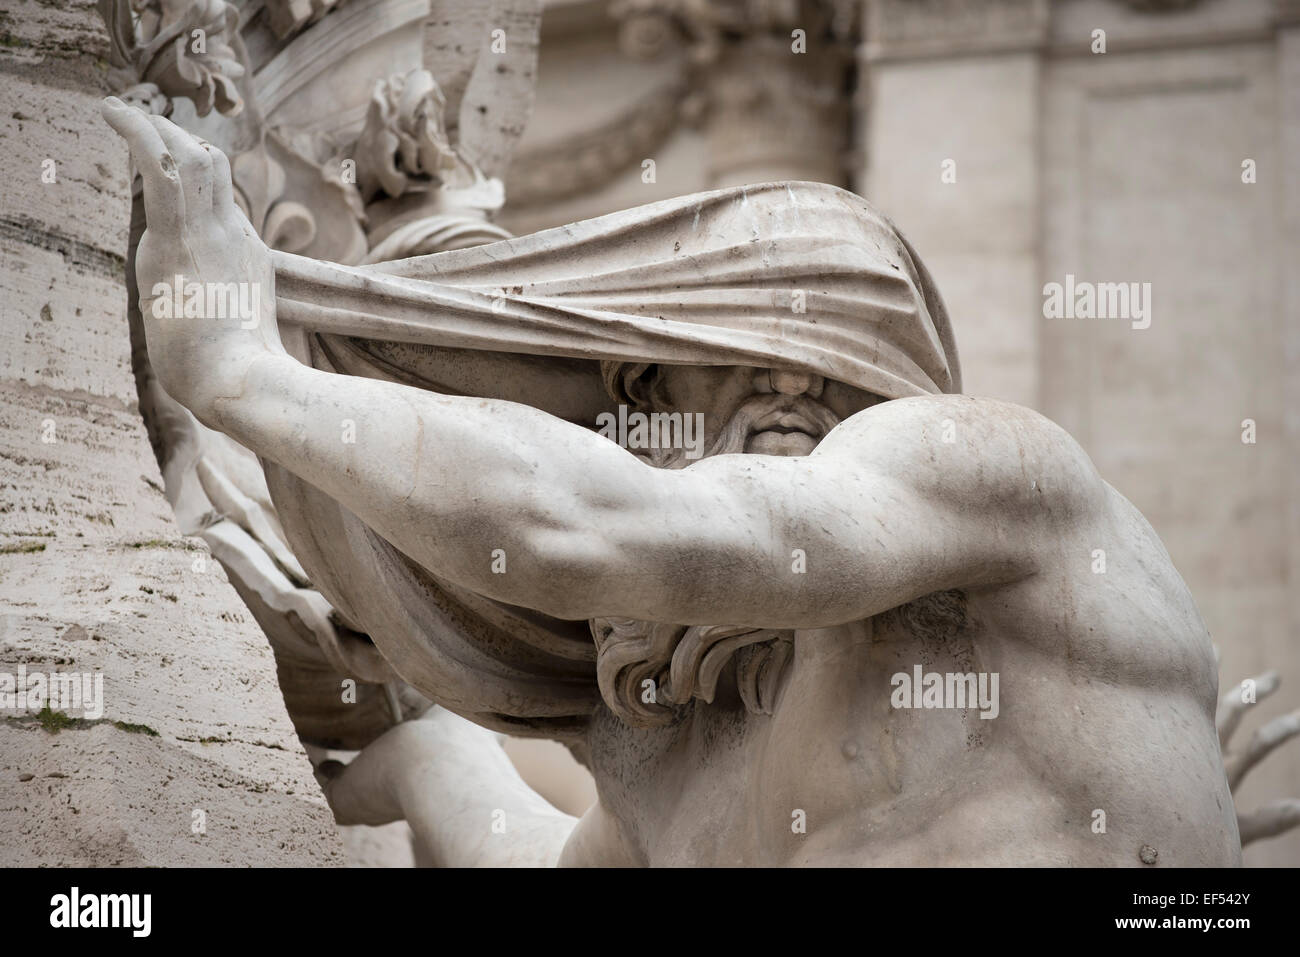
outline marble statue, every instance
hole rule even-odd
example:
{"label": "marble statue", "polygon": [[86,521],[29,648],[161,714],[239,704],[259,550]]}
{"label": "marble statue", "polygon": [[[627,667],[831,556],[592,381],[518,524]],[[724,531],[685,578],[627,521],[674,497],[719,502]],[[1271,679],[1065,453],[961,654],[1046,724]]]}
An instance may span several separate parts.
{"label": "marble statue", "polygon": [[[103,115],[126,140],[143,183],[144,229],[134,263],[147,351],[160,387],[201,423],[259,456],[292,554],[342,618],[364,631],[401,681],[441,706],[380,736],[327,786],[343,823],[406,819],[445,851],[445,859],[569,864],[1230,865],[1240,862],[1239,832],[1215,726],[1217,667],[1206,626],[1156,534],[1063,430],[1029,409],[963,394],[952,328],[925,266],[895,228],[859,197],[829,185],[793,182],[713,190],[515,239],[367,265],[342,265],[270,249],[236,201],[226,153],[168,121],[110,98]],[[492,729],[561,739],[594,773],[600,801],[578,822],[549,810],[525,790],[456,784],[464,773],[509,782],[475,759],[481,741],[455,715]],[[668,442],[612,441],[596,430],[600,416],[641,414]],[[698,458],[672,439],[676,424],[698,415],[704,428]],[[213,292],[239,291],[248,308],[212,312]]]}
{"label": "marble statue", "polygon": [[[1240,846],[1300,824],[1294,798],[1236,814],[1228,789],[1300,728],[1296,714],[1263,725],[1243,747],[1230,741],[1248,704],[1277,688],[1272,674],[1223,690],[1215,717],[1216,660],[1198,613],[1153,531],[1060,429],[1026,409],[962,395],[955,339],[930,275],[902,236],[858,196],[807,180],[843,181],[855,47],[910,30],[906,9],[842,0],[618,0],[609,4],[627,58],[681,60],[616,118],[511,158],[532,106],[540,16],[538,0],[98,0],[111,42],[112,80],[124,100],[158,116],[104,109],[130,143],[137,180],[127,266],[133,361],[141,408],[181,530],[203,538],[269,639],[285,704],[340,824],[410,823],[424,864],[664,863],[1236,863]],[[496,218],[502,208],[601,189],[652,153],[679,124],[702,131],[708,146],[702,186],[724,187],[512,239]],[[558,740],[594,775],[601,800],[581,822],[548,806],[517,774],[499,744],[502,734]],[[792,30],[816,44],[816,56],[791,56]]]}

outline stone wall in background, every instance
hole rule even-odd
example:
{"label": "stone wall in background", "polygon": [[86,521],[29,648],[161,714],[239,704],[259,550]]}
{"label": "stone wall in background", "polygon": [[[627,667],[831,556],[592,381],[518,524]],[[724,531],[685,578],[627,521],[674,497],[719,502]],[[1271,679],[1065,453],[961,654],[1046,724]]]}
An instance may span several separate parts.
{"label": "stone wall in background", "polygon": [[91,722],[0,712],[0,865],[338,865],[344,862],[341,840],[282,704],[268,643],[202,542],[179,536],[138,411],[129,355],[123,272],[130,204],[126,149],[98,117],[98,100],[106,91],[106,35],[92,0],[56,4],[5,0],[0,5],[0,423],[0,671],[103,673],[103,715]]}
{"label": "stone wall in background", "polygon": [[[1028,404],[1060,423],[1085,447],[1104,477],[1139,508],[1155,528],[1189,587],[1222,655],[1221,689],[1272,668],[1282,674],[1281,690],[1251,710],[1234,742],[1300,705],[1300,522],[1296,478],[1300,457],[1300,321],[1295,264],[1300,260],[1300,7],[1280,0],[1203,0],[1167,8],[1112,0],[985,0],[979,2],[867,0],[869,40],[860,51],[869,94],[863,105],[863,164],[856,187],[895,219],[927,260],[954,319],[966,390]],[[1067,276],[1093,283],[1151,283],[1150,326],[1143,320],[1045,318],[1043,286]],[[1240,811],[1300,793],[1300,749],[1293,741],[1264,761],[1234,794]],[[1300,859],[1300,830],[1246,848],[1246,864],[1294,866]],[[1254,442],[1243,442],[1244,421],[1253,422]],[[1253,183],[1242,176],[1252,160]]]}

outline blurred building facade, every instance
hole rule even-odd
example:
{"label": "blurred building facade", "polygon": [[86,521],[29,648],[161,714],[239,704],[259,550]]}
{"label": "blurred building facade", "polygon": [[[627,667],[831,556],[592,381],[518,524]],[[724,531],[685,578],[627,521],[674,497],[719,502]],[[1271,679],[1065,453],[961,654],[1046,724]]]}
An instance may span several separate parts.
{"label": "blurred building facade", "polygon": [[[1300,503],[1295,482],[1300,458],[1300,3],[1288,0],[549,0],[544,14],[537,105],[507,183],[506,226],[524,232],[715,186],[783,179],[825,180],[855,189],[897,222],[932,270],[954,318],[967,392],[1028,404],[1057,421],[1082,442],[1105,478],[1139,507],[1155,527],[1188,583],[1222,654],[1221,687],[1276,667],[1283,688],[1247,719],[1246,731],[1300,703]],[[1071,283],[1137,283],[1149,292],[1149,319],[1045,318],[1044,286]],[[1264,762],[1237,794],[1241,808],[1300,793],[1300,747],[1293,744]],[[1300,832],[1251,846],[1249,864],[1300,863]]]}

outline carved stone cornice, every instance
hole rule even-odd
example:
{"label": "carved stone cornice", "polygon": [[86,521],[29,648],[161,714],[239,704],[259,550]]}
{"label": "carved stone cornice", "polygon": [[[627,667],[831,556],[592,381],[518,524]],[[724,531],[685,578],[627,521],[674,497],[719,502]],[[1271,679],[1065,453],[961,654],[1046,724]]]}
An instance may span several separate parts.
{"label": "carved stone cornice", "polygon": [[1147,12],[1167,12],[1187,9],[1201,3],[1203,0],[1121,0],[1128,6],[1136,10]]}
{"label": "carved stone cornice", "polygon": [[1046,43],[1050,17],[1049,0],[867,0],[864,33],[866,38],[860,53],[865,61],[1037,49]]}
{"label": "carved stone cornice", "polygon": [[610,6],[610,14],[620,22],[620,43],[628,56],[653,57],[674,39],[687,45],[693,62],[706,65],[717,60],[728,42],[759,35],[780,35],[788,39],[795,28],[804,30],[809,40],[829,39],[848,41],[854,34],[860,0],[615,0]]}

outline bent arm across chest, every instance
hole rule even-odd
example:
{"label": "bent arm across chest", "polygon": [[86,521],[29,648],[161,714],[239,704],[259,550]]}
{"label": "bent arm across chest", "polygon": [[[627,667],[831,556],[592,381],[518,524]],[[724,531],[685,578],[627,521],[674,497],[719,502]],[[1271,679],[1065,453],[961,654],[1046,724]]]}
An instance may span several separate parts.
{"label": "bent arm across chest", "polygon": [[621,617],[699,624],[723,622],[773,628],[825,626],[872,615],[935,590],[1016,579],[1034,571],[1028,539],[1093,507],[1091,465],[1061,431],[1025,409],[989,418],[988,409],[953,397],[886,402],[842,424],[807,458],[723,455],[678,471],[655,469],[603,437],[529,407],[502,401],[440,395],[406,386],[321,372],[279,355],[255,361],[239,395],[219,400],[209,423],[334,497],[416,562],[445,578],[487,596],[563,618]]}

